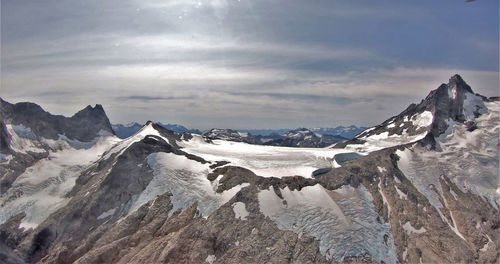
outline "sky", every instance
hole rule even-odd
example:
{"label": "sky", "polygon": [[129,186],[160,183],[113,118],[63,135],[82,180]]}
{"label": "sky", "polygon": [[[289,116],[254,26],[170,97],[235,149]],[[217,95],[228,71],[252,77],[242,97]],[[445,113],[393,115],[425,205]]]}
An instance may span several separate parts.
{"label": "sky", "polygon": [[320,1],[264,0],[105,0],[31,0],[0,0],[1,18],[1,77],[0,96],[11,103],[26,101],[35,102],[51,113],[70,116],[87,105],[102,104],[112,123],[144,122],[148,120],[181,124],[191,128],[208,129],[213,127],[243,129],[314,127],[334,127],[338,125],[375,125],[402,111],[411,103],[418,102],[457,72],[476,92],[488,96],[499,96],[499,0],[481,0],[467,2],[463,0],[382,1],[352,0]]}

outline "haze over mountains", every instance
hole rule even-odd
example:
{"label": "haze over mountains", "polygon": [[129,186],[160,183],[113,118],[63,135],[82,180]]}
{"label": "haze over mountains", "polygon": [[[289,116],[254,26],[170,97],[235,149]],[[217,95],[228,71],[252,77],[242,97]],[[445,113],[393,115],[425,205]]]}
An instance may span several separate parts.
{"label": "haze over mountains", "polygon": [[[345,138],[350,139],[361,132],[369,127],[358,127],[354,125],[350,126],[339,126],[332,128],[323,127],[319,128],[309,128],[309,130],[318,134],[323,135],[339,136]],[[142,125],[136,122],[125,124],[112,124],[113,129],[117,135],[121,138],[125,138],[132,135],[142,127]],[[238,132],[243,133],[248,133],[252,134],[256,136],[269,136],[275,134],[282,135],[295,129],[239,129]],[[202,134],[203,132],[197,129],[189,129],[181,125],[173,124],[163,124],[159,123],[164,127],[175,132],[188,132],[198,134]]]}
{"label": "haze over mountains", "polygon": [[[172,131],[149,121],[130,137],[121,139],[115,135],[102,106],[87,107],[71,117],[53,116],[36,104],[0,102],[1,123],[0,174],[0,260],[7,263],[272,263],[294,262],[299,263],[369,262],[388,263],[495,263],[499,261],[500,241],[499,131],[500,101],[475,94],[460,76],[456,75],[433,91],[419,103],[350,139],[325,148],[267,146],[234,141],[250,137],[241,132],[224,130],[209,131],[203,135]],[[322,138],[310,130],[299,129],[284,136],[307,142],[306,136]]]}
{"label": "haze over mountains", "polygon": [[[203,135],[204,138],[212,140],[215,139],[220,139],[238,142],[243,142],[251,144],[292,147],[325,147],[331,145],[340,141],[344,141],[353,137],[367,128],[365,127],[357,127],[353,125],[348,127],[339,126],[335,128],[316,128],[310,129],[304,128],[300,128],[292,130],[285,129],[267,130],[237,130],[215,128],[202,132],[196,129],[189,129],[181,125],[173,124],[167,124],[157,123],[161,126],[172,131],[181,133],[186,132]],[[112,127],[118,137],[125,138],[132,136],[143,126],[138,123],[134,122],[125,125],[119,124],[113,124]],[[331,133],[339,133],[337,134],[329,134]]]}

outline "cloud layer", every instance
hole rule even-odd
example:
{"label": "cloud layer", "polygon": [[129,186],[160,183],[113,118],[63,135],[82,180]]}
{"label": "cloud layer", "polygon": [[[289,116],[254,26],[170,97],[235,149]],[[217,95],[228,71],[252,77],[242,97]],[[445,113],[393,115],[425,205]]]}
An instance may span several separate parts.
{"label": "cloud layer", "polygon": [[11,101],[35,101],[51,112],[69,115],[88,104],[102,103],[113,122],[145,121],[150,120],[179,123],[192,127],[271,128],[309,126],[334,126],[344,124],[371,125],[399,112],[411,102],[416,102],[455,73],[460,73],[475,91],[490,96],[498,95],[498,1],[477,1],[470,3],[459,1],[421,1],[417,3],[330,1],[318,1],[313,4],[300,1],[250,1],[246,0],[178,1],[143,0],[129,1],[49,1],[1,1],[1,95]]}

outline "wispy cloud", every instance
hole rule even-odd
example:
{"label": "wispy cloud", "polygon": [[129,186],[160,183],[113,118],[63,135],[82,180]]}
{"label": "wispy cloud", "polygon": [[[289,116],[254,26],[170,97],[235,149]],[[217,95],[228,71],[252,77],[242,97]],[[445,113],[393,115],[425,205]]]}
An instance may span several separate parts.
{"label": "wispy cloud", "polygon": [[191,100],[196,98],[196,96],[178,96],[180,97],[171,96],[165,97],[167,96],[152,96],[136,95],[132,95],[130,96],[124,96],[116,97],[117,100],[134,100],[147,102],[152,101],[159,101],[178,100]]}
{"label": "wispy cloud", "polygon": [[365,98],[361,99],[359,98],[355,98],[336,96],[329,96],[308,94],[288,93],[275,93],[263,92],[259,93],[239,92],[231,92],[230,95],[235,95],[247,97],[252,97],[259,98],[266,97],[275,100],[281,100],[294,102],[299,101],[310,103],[325,103],[341,105],[346,105],[350,104],[354,102],[367,102],[375,99]]}
{"label": "wispy cloud", "polygon": [[[181,123],[191,127],[273,127],[322,126],[344,124],[374,124],[406,107],[409,103],[417,101],[457,72],[478,92],[490,96],[498,94],[498,4],[479,0],[471,4],[429,1],[397,3],[383,0],[372,4],[342,1],[309,2],[228,0],[174,1],[145,0],[122,1],[65,1],[49,0],[42,2],[2,1],[1,18],[1,95],[11,101],[36,101],[51,111],[70,115],[88,104],[103,103],[113,122],[121,122],[153,120]],[[454,14],[468,15],[468,20],[456,21]]]}

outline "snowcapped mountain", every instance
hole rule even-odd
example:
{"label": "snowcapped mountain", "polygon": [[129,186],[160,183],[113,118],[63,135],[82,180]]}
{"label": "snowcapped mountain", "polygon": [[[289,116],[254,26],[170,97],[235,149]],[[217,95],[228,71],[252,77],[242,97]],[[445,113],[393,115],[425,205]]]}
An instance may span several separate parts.
{"label": "snowcapped mountain", "polygon": [[118,137],[123,139],[131,136],[134,134],[144,126],[136,122],[130,122],[132,123],[124,124],[112,124],[112,128],[115,133]]}
{"label": "snowcapped mountain", "polygon": [[[338,126],[335,128],[312,128],[308,130],[324,136],[329,137],[335,137],[340,140],[351,139],[361,132],[367,129],[367,127],[357,127],[352,125],[347,127],[342,126]],[[282,135],[294,130],[288,129],[280,129],[244,130],[220,129],[216,129],[218,133],[226,133],[224,130],[231,130],[226,132],[231,133],[239,132],[243,135],[248,134],[256,137],[258,136],[262,136],[262,138],[269,138],[273,139],[277,135]],[[117,136],[121,138],[126,138],[132,135],[140,129],[142,125],[136,122],[134,122],[127,124],[113,124],[112,127]],[[189,129],[181,125],[173,124],[167,124],[157,123],[165,128],[175,132],[184,133],[182,132],[187,132],[195,134],[201,134],[204,133],[197,129]],[[238,136],[234,134],[232,141],[238,141]],[[250,144],[259,144],[257,140],[256,142]],[[205,131],[205,133],[210,133],[210,130],[209,131]],[[215,136],[214,131],[211,132]]]}
{"label": "snowcapped mountain", "polygon": [[258,135],[254,135],[247,132],[239,132],[235,130],[227,129],[219,129],[215,128],[203,133],[203,137],[209,140],[219,139],[238,142],[243,142],[251,144],[272,146],[295,147],[325,147],[346,139],[340,136],[324,135],[312,132],[311,130],[305,128],[301,128],[289,131],[283,134],[273,134],[266,136]]}
{"label": "snowcapped mountain", "polygon": [[411,104],[408,108],[398,115],[390,118],[381,124],[367,129],[352,139],[337,146],[350,148],[360,151],[371,151],[387,147],[409,143],[425,138],[434,146],[434,138],[439,136],[447,130],[452,123],[456,122],[467,125],[470,131],[475,127],[475,118],[488,111],[484,103],[487,99],[480,95],[473,93],[471,87],[467,85],[459,75],[455,75],[450,80],[448,84],[443,84],[437,89],[433,91],[423,100],[418,104]]}
{"label": "snowcapped mountain", "polygon": [[[309,128],[309,130],[322,135],[328,135],[339,136],[347,139],[351,139],[358,134],[369,127],[359,127],[352,125],[350,126],[338,126],[334,128],[327,127],[317,128]],[[256,135],[268,136],[273,134],[277,134],[281,135],[286,133],[294,129],[249,129],[245,130],[237,130],[240,132],[247,132],[251,134]]]}
{"label": "snowcapped mountain", "polygon": [[[144,126],[136,122],[131,122],[133,123],[125,124],[126,125],[120,124],[113,124],[112,127],[117,136],[123,139],[131,136],[137,132],[137,131],[143,127]],[[157,123],[161,126],[167,129],[172,131],[181,133],[186,132],[197,134],[203,133],[199,130],[195,129],[189,129],[181,125],[173,124],[167,124]]]}
{"label": "snowcapped mountain", "polygon": [[[174,132],[150,121],[129,138],[121,139],[109,133],[82,134],[52,134],[40,131],[29,122],[13,123],[12,118],[2,120],[2,160],[0,164],[2,180],[11,178],[10,169],[19,172],[0,192],[0,255],[12,263],[32,262],[49,263],[264,263],[406,262],[411,263],[498,263],[500,240],[500,190],[498,180],[498,145],[500,102],[477,95],[458,75],[448,82],[432,92],[421,103],[412,105],[400,114],[333,148],[295,148],[234,142],[233,138],[250,139],[251,135],[228,130],[214,130],[206,136]],[[308,136],[321,138],[311,130],[297,129],[282,137],[304,140]],[[55,126],[60,124],[46,122],[47,129],[60,133]]]}
{"label": "snowcapped mountain", "polygon": [[343,137],[347,139],[351,139],[358,134],[363,131],[367,129],[369,127],[359,127],[352,125],[350,126],[338,126],[334,128],[311,128],[310,130],[316,133],[324,135],[335,135]]}
{"label": "snowcapped mountain", "polygon": [[90,148],[97,143],[107,144],[98,140],[102,138],[110,139],[114,137],[114,133],[101,105],[97,105],[94,107],[88,106],[71,117],[55,116],[45,111],[39,106],[33,103],[23,103],[11,104],[0,98],[0,111],[2,119],[0,123],[0,141],[1,145],[0,152],[0,172],[2,176],[0,180],[0,193],[4,193],[25,169],[35,164],[40,160],[49,158],[52,150],[75,150],[82,151]]}

